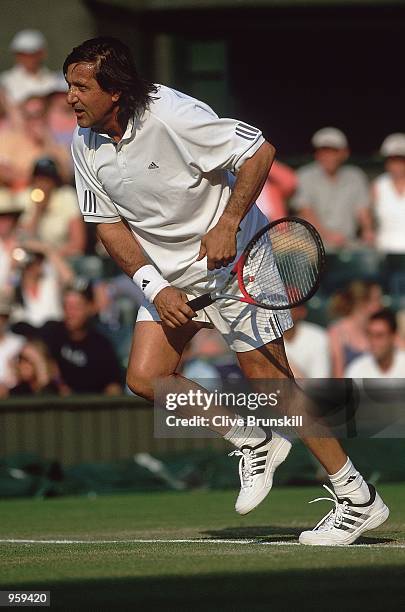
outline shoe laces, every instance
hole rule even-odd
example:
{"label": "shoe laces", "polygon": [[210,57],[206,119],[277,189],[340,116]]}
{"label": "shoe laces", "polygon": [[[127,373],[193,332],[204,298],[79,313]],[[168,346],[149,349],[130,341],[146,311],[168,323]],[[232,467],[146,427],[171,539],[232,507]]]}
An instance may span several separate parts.
{"label": "shoe laces", "polygon": [[256,458],[256,454],[254,450],[250,448],[245,448],[242,450],[237,449],[231,452],[230,452],[228,456],[240,456],[239,467],[239,475],[242,488],[248,488],[252,486],[254,477],[253,470],[254,472],[254,467],[253,463]]}
{"label": "shoe laces", "polygon": [[320,497],[310,501],[309,503],[313,503],[324,500],[333,502],[335,506],[327,515],[320,520],[313,530],[323,531],[332,529],[339,526],[343,520],[344,514],[349,504],[347,500],[340,502],[334,491],[326,485],[322,485],[333,497]]}

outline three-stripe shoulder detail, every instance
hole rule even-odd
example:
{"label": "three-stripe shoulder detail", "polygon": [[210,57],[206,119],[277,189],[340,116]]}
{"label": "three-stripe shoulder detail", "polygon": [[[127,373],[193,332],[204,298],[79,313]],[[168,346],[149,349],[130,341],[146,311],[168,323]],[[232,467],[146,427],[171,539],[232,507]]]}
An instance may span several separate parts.
{"label": "three-stripe shoulder detail", "polygon": [[97,202],[95,194],[89,190],[85,190],[84,193],[84,198],[83,209],[84,213],[91,213],[95,214],[97,211]]}
{"label": "three-stripe shoulder detail", "polygon": [[242,122],[240,122],[236,125],[235,130],[235,132],[238,136],[248,140],[255,140],[257,136],[260,132],[260,130]]}

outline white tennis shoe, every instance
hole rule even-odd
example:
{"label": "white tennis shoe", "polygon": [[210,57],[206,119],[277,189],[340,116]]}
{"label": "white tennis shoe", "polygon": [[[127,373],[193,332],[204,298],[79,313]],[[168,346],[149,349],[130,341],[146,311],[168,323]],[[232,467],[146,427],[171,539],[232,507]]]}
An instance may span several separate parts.
{"label": "white tennis shoe", "polygon": [[323,497],[313,500],[309,503],[325,500],[332,501],[336,506],[317,524],[313,530],[305,531],[300,534],[299,540],[300,544],[311,545],[336,546],[348,545],[352,543],[364,532],[374,529],[386,521],[389,515],[389,510],[372,485],[368,484],[370,495],[370,499],[367,503],[361,504],[356,504],[347,498],[339,499],[331,488],[325,485],[322,486],[333,496],[331,498],[327,497]]}
{"label": "white tennis shoe", "polygon": [[240,456],[239,469],[239,473],[241,484],[240,492],[235,504],[235,511],[242,515],[247,514],[262,502],[270,491],[273,483],[273,476],[276,469],[287,457],[292,446],[290,441],[276,433],[272,432],[272,439],[266,439],[265,441],[254,447],[246,445],[239,450],[232,451],[229,455],[233,455]]}

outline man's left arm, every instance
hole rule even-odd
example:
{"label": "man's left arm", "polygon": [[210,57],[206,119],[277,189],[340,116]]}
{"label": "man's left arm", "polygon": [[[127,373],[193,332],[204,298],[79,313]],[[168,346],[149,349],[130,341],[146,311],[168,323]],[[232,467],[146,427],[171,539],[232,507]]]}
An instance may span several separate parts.
{"label": "man's left arm", "polygon": [[275,148],[269,142],[265,141],[250,158],[246,159],[238,171],[237,178],[230,198],[218,222],[202,239],[198,261],[207,255],[207,266],[210,271],[227,265],[233,261],[237,253],[236,236],[240,223],[247,213],[261,192],[268,175],[275,156]]}

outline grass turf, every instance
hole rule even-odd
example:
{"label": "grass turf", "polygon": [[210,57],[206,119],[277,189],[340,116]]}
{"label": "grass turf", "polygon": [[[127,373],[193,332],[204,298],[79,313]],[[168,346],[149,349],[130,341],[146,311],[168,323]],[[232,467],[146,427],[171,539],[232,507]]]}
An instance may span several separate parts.
{"label": "grass turf", "polygon": [[[310,505],[305,503],[320,494],[319,488],[281,488],[273,490],[270,496],[256,511],[245,517],[239,517],[233,510],[235,492],[159,493],[109,496],[92,499],[75,497],[43,500],[14,500],[1,502],[0,539],[32,539],[107,540],[203,538],[241,540],[240,543],[132,543],[123,541],[118,543],[18,544],[0,543],[0,589],[45,589],[51,591],[51,608],[57,610],[148,610],[190,611],[211,610],[252,612],[277,608],[283,610],[295,606],[303,610],[354,610],[364,605],[368,611],[402,608],[405,595],[404,578],[405,548],[394,548],[394,544],[405,544],[405,485],[386,485],[378,488],[393,511],[388,522],[361,540],[369,546],[342,548],[326,548],[295,546],[266,546],[261,543],[276,541],[295,542],[302,528],[312,527],[328,508],[327,502]],[[241,543],[247,539],[253,539],[253,543]]]}

